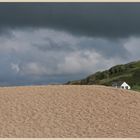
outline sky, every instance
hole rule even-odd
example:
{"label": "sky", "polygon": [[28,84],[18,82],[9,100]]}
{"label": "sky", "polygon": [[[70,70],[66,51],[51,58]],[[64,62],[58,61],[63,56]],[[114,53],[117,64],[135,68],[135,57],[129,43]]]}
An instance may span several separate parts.
{"label": "sky", "polygon": [[81,79],[98,71],[102,71],[118,64],[122,64],[134,61],[140,60],[140,3],[41,3],[0,3],[0,86],[31,85],[37,85],[57,83],[64,83],[73,80]]}

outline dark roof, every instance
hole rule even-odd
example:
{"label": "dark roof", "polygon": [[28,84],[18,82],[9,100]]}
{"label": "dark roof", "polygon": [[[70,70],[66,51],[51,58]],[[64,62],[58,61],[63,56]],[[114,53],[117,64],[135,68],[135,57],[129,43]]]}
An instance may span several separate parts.
{"label": "dark roof", "polygon": [[116,82],[112,82],[112,86],[120,86],[124,83],[122,81],[118,81]]}

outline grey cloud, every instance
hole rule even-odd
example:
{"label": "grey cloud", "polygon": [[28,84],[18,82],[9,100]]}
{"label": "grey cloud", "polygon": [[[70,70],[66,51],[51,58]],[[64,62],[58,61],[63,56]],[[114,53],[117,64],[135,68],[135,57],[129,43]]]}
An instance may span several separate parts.
{"label": "grey cloud", "polygon": [[60,50],[65,52],[66,51],[73,51],[73,49],[70,43],[69,45],[69,42],[61,42],[61,44],[59,44],[55,42],[51,39],[46,39],[44,43],[43,44],[41,43],[33,43],[32,45],[40,50],[45,51],[59,51]]}
{"label": "grey cloud", "polygon": [[135,37],[134,39],[134,37],[130,37],[130,38],[125,40],[123,45],[125,49],[129,52],[131,52],[129,56],[129,61],[138,60],[140,59],[139,55],[140,53],[140,38],[139,37]]}
{"label": "grey cloud", "polygon": [[46,27],[52,28],[54,29],[67,31],[73,33],[73,34],[98,37],[115,38],[127,37],[132,36],[140,36],[140,3],[0,3],[0,25],[1,29],[8,28],[6,27],[12,28],[37,27],[35,28]]}
{"label": "grey cloud", "polygon": [[66,82],[72,80],[80,79],[97,71],[106,69],[117,64],[130,62],[139,59],[139,55],[140,51],[139,47],[140,41],[140,3],[0,3],[0,80],[0,85],[19,85],[42,84],[62,82]]}
{"label": "grey cloud", "polygon": [[93,49],[104,56],[105,58],[120,57],[126,59],[127,59],[129,55],[129,51],[123,46],[123,41],[121,40],[115,40],[115,41],[102,38],[85,38],[87,39],[82,38],[79,44],[78,44],[81,49],[87,49],[91,50]]}
{"label": "grey cloud", "polygon": [[[129,53],[127,49],[123,47],[123,41],[121,40],[108,40],[108,39],[93,37],[95,38],[87,37],[80,37],[72,36],[71,34],[62,32],[61,31],[57,31],[50,29],[44,29],[45,38],[44,36],[42,39],[42,41],[33,43],[32,46],[33,46],[39,50],[44,52],[45,51],[50,52],[50,53],[55,51],[59,52],[60,51],[64,53],[78,51],[82,49],[84,53],[84,51],[89,50],[92,52],[96,51],[96,52],[100,54],[104,57],[110,59],[108,58],[116,57],[120,57],[126,59],[129,55]],[[88,55],[84,54],[80,54],[84,57],[88,57]],[[35,31],[42,32],[43,32],[43,29],[39,30]],[[54,31],[56,32],[53,32]],[[62,35],[59,35],[60,34]],[[60,37],[57,37],[58,36]]]}
{"label": "grey cloud", "polygon": [[[125,45],[126,41],[114,42],[110,41],[106,39],[75,36],[69,33],[46,28],[30,30],[28,28],[25,30],[11,30],[13,37],[0,36],[0,85],[8,85],[41,84],[45,84],[55,82],[65,82],[70,80],[79,79],[83,77],[93,73],[99,70],[103,70],[113,65],[123,63],[129,61],[128,57],[124,57],[123,55],[129,56],[131,46]],[[60,37],[54,37],[58,35]],[[135,43],[129,43],[133,45]],[[124,53],[118,53],[122,51]]]}

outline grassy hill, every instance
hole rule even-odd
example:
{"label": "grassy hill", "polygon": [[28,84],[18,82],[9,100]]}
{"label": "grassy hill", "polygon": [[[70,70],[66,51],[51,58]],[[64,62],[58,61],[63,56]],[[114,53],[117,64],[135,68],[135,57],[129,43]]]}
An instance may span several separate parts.
{"label": "grassy hill", "polygon": [[118,65],[117,65],[107,70],[100,72],[100,71],[95,73],[95,74],[90,75],[87,77],[83,79],[74,81],[70,81],[65,84],[76,85],[94,85],[92,84],[98,85],[102,85],[111,86],[113,82],[118,82],[123,81],[121,82],[125,81],[130,85],[133,90],[137,90],[140,91],[140,61],[137,61],[126,64]]}

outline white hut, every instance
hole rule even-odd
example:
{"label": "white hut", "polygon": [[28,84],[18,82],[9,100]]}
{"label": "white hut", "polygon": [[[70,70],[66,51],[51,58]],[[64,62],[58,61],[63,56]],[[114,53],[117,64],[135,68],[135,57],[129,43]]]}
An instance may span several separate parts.
{"label": "white hut", "polygon": [[112,85],[113,87],[118,88],[127,89],[131,89],[131,87],[125,82],[113,82]]}
{"label": "white hut", "polygon": [[131,89],[131,87],[125,82],[123,82],[120,87],[120,88],[125,89]]}

